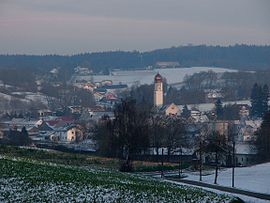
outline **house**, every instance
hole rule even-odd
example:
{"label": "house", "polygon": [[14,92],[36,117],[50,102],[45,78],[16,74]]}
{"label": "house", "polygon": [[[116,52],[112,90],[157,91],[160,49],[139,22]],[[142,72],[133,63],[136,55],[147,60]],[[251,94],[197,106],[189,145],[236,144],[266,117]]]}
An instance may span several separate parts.
{"label": "house", "polygon": [[173,103],[172,103],[168,105],[163,105],[159,110],[161,113],[167,116],[173,116],[180,115],[181,111],[178,106]]}
{"label": "house", "polygon": [[96,88],[94,91],[95,94],[97,92],[101,94],[106,94],[107,93],[107,89],[106,89],[102,87],[98,87],[100,88]]}
{"label": "house", "polygon": [[48,131],[53,131],[53,128],[49,126],[47,122],[43,121],[41,121],[43,122],[39,125],[37,127],[39,131],[47,132]]}
{"label": "house", "polygon": [[72,114],[75,113],[76,113],[80,114],[82,111],[82,107],[80,106],[68,106],[68,108]]}
{"label": "house", "polygon": [[104,96],[104,94],[100,92],[94,92],[94,97],[96,102],[100,101]]}
{"label": "house", "polygon": [[238,138],[236,138],[240,141],[248,142],[250,141],[254,141],[256,140],[255,133],[260,127],[262,122],[262,120],[241,120],[235,123],[238,123],[238,130],[239,128],[238,134]]}
{"label": "house", "polygon": [[196,108],[194,107],[192,107],[190,112],[190,116],[189,120],[195,123],[199,123],[200,121],[200,123],[209,122],[209,120],[208,116],[204,113],[203,113]]}
{"label": "house", "polygon": [[66,137],[64,137],[65,140],[69,142],[75,141],[76,139],[76,127],[75,126],[71,126],[67,128],[66,129]]}
{"label": "house", "polygon": [[222,93],[221,95],[221,90],[219,89],[213,89],[209,90],[206,90],[206,100],[210,102],[214,102],[218,99],[224,98],[223,97]]}
{"label": "house", "polygon": [[257,150],[255,146],[251,144],[247,143],[237,143],[235,146],[235,160],[236,166],[248,166],[253,164],[256,163]]}
{"label": "house", "polygon": [[58,77],[57,76],[59,73],[59,68],[52,68],[54,69],[50,70],[50,75],[51,73],[54,77]]}
{"label": "house", "polygon": [[55,129],[53,134],[51,134],[49,139],[54,142],[65,144],[74,142],[83,138],[83,133],[79,127],[75,125],[71,125],[69,126],[60,128],[56,129]]}
{"label": "house", "polygon": [[107,92],[108,92],[116,94],[123,91],[127,89],[129,87],[125,84],[120,84],[116,85],[105,85],[101,87],[107,90]]}
{"label": "house", "polygon": [[96,87],[93,83],[88,82],[83,85],[83,89],[93,92]]}
{"label": "house", "polygon": [[113,84],[112,80],[102,80],[101,83],[102,86],[109,86],[113,85]]}
{"label": "house", "polygon": [[92,71],[85,67],[78,66],[74,68],[75,73],[79,75],[89,75]]}
{"label": "house", "polygon": [[249,112],[250,114],[249,109],[251,108],[247,105],[241,105],[241,108],[239,112],[240,118],[247,119],[249,116]]}
{"label": "house", "polygon": [[51,111],[47,109],[39,109],[41,110],[37,110],[39,111],[37,112],[39,117],[44,117],[51,116],[52,115],[52,111]]}
{"label": "house", "polygon": [[220,134],[221,135],[225,136],[225,139],[228,140],[229,132],[229,121],[223,121],[219,120],[217,121],[212,121],[208,122],[208,127],[210,130],[210,132],[216,132]]}
{"label": "house", "polygon": [[101,106],[102,106],[107,109],[112,109],[119,101],[118,97],[113,93],[108,92],[108,93],[105,94],[104,97],[101,98],[97,103]]}
{"label": "house", "polygon": [[180,66],[179,62],[175,61],[160,61],[156,63],[156,68],[175,68]]}
{"label": "house", "polygon": [[64,116],[60,117],[57,117],[46,121],[50,126],[54,128],[65,127],[73,123],[74,121],[74,119],[70,116]]}
{"label": "house", "polygon": [[32,127],[27,129],[27,131],[29,135],[30,136],[34,136],[38,135],[39,131],[38,127],[34,126]]}

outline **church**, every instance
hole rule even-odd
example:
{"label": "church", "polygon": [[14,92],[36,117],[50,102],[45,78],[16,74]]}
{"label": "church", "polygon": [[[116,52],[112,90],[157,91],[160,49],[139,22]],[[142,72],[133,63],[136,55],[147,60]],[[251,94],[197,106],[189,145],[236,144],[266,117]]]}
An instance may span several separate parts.
{"label": "church", "polygon": [[167,116],[173,116],[180,115],[181,112],[178,106],[173,103],[172,103],[168,105],[164,105],[164,98],[163,81],[163,77],[158,73],[157,73],[154,78],[154,99],[153,97],[154,102],[154,106],[157,110],[158,112],[163,114]]}

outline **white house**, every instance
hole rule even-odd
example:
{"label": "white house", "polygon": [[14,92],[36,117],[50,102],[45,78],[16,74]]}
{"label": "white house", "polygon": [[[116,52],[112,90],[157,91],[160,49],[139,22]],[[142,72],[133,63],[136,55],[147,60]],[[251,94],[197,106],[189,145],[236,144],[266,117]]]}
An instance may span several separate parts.
{"label": "white house", "polygon": [[257,150],[255,146],[251,144],[245,143],[239,143],[235,145],[235,162],[236,166],[247,166],[255,163],[256,161]]}

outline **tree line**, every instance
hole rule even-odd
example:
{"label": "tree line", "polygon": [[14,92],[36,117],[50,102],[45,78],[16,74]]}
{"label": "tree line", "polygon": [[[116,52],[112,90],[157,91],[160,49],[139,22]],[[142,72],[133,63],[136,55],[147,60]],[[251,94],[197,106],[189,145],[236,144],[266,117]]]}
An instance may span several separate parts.
{"label": "tree line", "polygon": [[107,73],[113,69],[117,68],[120,69],[126,69],[143,68],[149,66],[154,66],[159,61],[175,61],[179,62],[181,66],[185,67],[198,66],[208,66],[234,68],[241,70],[248,70],[269,69],[270,65],[270,61],[269,57],[270,53],[270,46],[246,45],[237,45],[224,47],[220,46],[213,46],[199,45],[197,46],[182,46],[145,52],[132,51],[115,51],[79,54],[70,56],[50,55],[0,55],[0,68],[13,68],[30,69],[32,70],[37,69],[42,72],[47,71],[55,67],[62,67],[66,69],[71,70],[78,65],[83,65],[88,64],[95,73]]}
{"label": "tree line", "polygon": [[114,114],[114,119],[110,119],[109,117],[105,116],[100,120],[96,128],[95,137],[99,145],[99,153],[106,156],[117,157],[123,161],[120,166],[120,170],[124,171],[128,171],[132,170],[132,160],[134,155],[146,153],[149,148],[152,148],[158,156],[162,147],[167,147],[168,151],[168,155],[173,153],[178,148],[186,143],[185,137],[185,121],[179,117],[166,117],[153,113],[151,109],[142,108],[137,104],[135,100],[130,97],[125,99],[115,107]]}

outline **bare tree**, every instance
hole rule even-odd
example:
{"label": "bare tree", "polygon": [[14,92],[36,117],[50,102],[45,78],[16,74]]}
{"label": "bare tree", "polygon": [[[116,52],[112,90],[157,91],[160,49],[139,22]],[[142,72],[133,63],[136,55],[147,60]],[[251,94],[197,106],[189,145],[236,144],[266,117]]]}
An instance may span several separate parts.
{"label": "bare tree", "polygon": [[182,146],[183,146],[183,142],[185,141],[184,136],[185,138],[185,123],[183,119],[177,116],[168,116],[166,119],[166,133],[165,140],[166,146],[168,150],[168,156],[169,156],[178,149]]}

